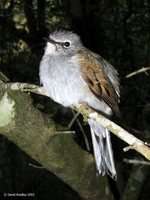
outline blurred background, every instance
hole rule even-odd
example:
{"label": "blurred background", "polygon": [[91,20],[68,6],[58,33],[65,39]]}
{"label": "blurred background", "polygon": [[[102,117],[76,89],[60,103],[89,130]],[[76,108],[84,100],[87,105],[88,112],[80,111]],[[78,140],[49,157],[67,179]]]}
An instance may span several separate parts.
{"label": "blurred background", "polygon": [[[45,42],[44,38],[48,36],[50,32],[61,29],[72,30],[81,36],[81,39],[86,47],[98,53],[112,64],[118,70],[120,79],[121,100],[120,104],[121,120],[113,118],[116,122],[142,140],[150,142],[150,70],[146,71],[127,78],[127,75],[144,67],[150,67],[150,0],[4,0],[0,0],[0,71],[4,73],[8,78],[10,82],[23,82],[39,84],[39,63],[44,51]],[[37,193],[38,195],[32,199],[65,199],[69,200],[74,199],[81,199],[78,194],[67,185],[63,183],[54,175],[43,169],[41,170],[27,166],[29,162],[33,162],[31,158],[19,150],[16,146],[0,134],[0,193],[9,192],[21,191],[25,192],[29,190]],[[129,159],[144,160],[142,156],[134,152],[130,152],[124,153],[122,149],[127,145],[115,137],[112,137],[114,152],[118,173],[119,185],[114,189],[115,199],[121,199],[121,195],[128,189],[133,180],[137,181],[135,188],[138,188],[135,196],[131,199],[145,200],[149,199],[150,180],[149,169],[148,165],[142,164],[135,165],[129,163]],[[31,94],[35,106],[58,123],[65,127],[73,116],[71,111],[63,108],[59,105],[46,98],[37,95]],[[76,130],[76,135],[75,139],[82,148],[86,149],[84,138],[80,131],[77,123],[75,123],[72,129]],[[80,120],[89,140],[91,144],[89,128]],[[52,190],[47,189],[47,185],[52,185]]]}

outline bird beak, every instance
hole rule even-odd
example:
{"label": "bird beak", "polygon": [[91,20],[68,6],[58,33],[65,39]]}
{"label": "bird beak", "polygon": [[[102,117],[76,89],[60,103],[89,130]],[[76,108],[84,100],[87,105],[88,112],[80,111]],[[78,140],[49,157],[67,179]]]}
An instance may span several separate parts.
{"label": "bird beak", "polygon": [[43,38],[47,41],[45,42],[48,42],[55,45],[55,47],[57,51],[61,49],[62,49],[62,43],[54,40],[51,38]]}
{"label": "bird beak", "polygon": [[45,41],[50,43],[55,44],[56,42],[51,38],[44,38]]}

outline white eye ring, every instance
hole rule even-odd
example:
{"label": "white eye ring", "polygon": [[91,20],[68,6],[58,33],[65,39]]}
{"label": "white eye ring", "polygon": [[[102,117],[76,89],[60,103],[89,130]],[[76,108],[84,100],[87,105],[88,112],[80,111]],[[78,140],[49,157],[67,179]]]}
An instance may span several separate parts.
{"label": "white eye ring", "polygon": [[71,42],[67,41],[63,43],[63,45],[65,48],[69,48],[71,44]]}

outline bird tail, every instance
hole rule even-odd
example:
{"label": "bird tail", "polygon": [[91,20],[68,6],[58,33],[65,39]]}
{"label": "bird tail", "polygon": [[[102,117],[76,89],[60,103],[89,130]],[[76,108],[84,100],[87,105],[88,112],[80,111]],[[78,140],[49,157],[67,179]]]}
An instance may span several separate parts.
{"label": "bird tail", "polygon": [[90,126],[92,139],[93,145],[93,149],[95,158],[96,166],[98,171],[101,175],[105,175],[106,173],[111,177],[116,180],[117,176],[115,167],[113,154],[111,142],[110,134],[108,130],[101,126],[101,124],[97,122],[90,118],[89,120],[88,118],[88,122]]}

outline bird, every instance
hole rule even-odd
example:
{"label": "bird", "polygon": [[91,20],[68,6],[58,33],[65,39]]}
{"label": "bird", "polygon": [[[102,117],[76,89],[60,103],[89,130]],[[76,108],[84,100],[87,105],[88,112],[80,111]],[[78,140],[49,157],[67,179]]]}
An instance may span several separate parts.
{"label": "bird", "polygon": [[[119,116],[119,109],[118,105],[120,96],[118,72],[109,62],[99,55],[90,50],[84,46],[81,40],[79,35],[71,31],[65,30],[59,30],[51,33],[46,40],[46,44],[44,54],[40,62],[39,72],[40,82],[43,86],[48,95],[51,99],[65,107],[75,108],[82,104],[88,105],[91,108],[95,110],[95,112],[101,113],[106,116],[109,117],[114,113]],[[103,176],[107,174],[112,178],[116,180],[117,175],[111,141],[110,132],[105,128],[101,124],[90,117],[87,120],[90,127],[94,154],[97,172]]]}

